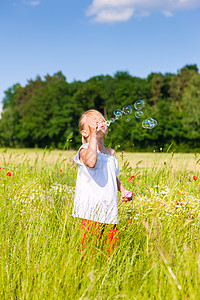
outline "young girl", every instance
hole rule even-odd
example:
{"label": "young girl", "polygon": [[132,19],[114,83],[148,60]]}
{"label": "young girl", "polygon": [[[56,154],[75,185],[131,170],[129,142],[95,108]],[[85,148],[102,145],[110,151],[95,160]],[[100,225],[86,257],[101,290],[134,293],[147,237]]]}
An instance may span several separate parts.
{"label": "young girl", "polygon": [[105,120],[102,114],[96,110],[92,109],[85,112],[81,117],[79,123],[79,127],[83,143],[73,160],[79,165],[78,170],[74,202],[73,213],[72,215],[81,219],[82,244],[84,248],[91,236],[95,233],[99,240],[100,240],[104,231],[106,236],[105,243],[107,244],[109,254],[113,249],[117,242],[117,231],[116,224],[118,224],[118,191],[120,191],[122,195],[122,201],[132,200],[132,193],[125,190],[125,189],[117,177],[119,173],[119,169],[115,151],[113,149],[109,148],[104,145],[104,138],[107,133],[107,125],[105,124]]}

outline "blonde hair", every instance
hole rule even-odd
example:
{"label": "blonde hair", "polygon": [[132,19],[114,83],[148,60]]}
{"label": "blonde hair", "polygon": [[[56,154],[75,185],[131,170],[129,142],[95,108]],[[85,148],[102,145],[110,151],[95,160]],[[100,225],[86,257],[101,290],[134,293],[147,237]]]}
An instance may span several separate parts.
{"label": "blonde hair", "polygon": [[[87,117],[94,115],[94,114],[99,116],[103,118],[105,122],[105,119],[103,115],[98,111],[94,109],[89,109],[91,110],[86,111],[81,117],[79,121],[79,128],[80,132],[83,130],[86,122]],[[82,143],[87,143],[87,138],[83,136],[82,137]]]}

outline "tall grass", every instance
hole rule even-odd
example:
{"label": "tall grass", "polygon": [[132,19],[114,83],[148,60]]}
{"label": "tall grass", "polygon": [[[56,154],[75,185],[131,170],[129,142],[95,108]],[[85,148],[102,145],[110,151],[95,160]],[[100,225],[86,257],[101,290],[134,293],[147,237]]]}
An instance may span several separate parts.
{"label": "tall grass", "polygon": [[[126,188],[132,190],[135,194],[133,201],[126,203],[119,202],[119,242],[114,254],[109,256],[103,247],[97,246],[93,240],[87,245],[84,257],[80,245],[80,220],[74,219],[71,215],[72,211],[77,167],[71,160],[66,158],[65,152],[60,152],[55,160],[51,151],[38,152],[32,158],[26,153],[14,153],[1,150],[0,172],[0,299],[196,299],[200,299],[199,293],[200,279],[200,193],[198,161],[194,159],[195,173],[193,166],[190,170],[182,165],[180,169],[173,169],[173,159],[165,160],[162,165],[141,166],[139,160],[133,168],[122,154],[123,165],[119,178]],[[129,176],[136,176],[132,181],[128,181]],[[192,179],[195,174],[197,180]]]}

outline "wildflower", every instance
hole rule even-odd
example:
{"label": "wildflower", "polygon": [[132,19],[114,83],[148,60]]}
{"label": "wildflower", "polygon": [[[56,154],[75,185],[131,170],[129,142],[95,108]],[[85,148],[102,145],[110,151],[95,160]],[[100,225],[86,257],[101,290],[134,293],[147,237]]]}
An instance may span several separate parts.
{"label": "wildflower", "polygon": [[182,195],[182,193],[180,191],[176,192],[180,195]]}
{"label": "wildflower", "polygon": [[59,170],[59,173],[62,173],[63,171],[64,170]]}
{"label": "wildflower", "polygon": [[130,201],[131,201],[133,196],[134,196],[136,195],[132,192],[125,190],[124,194],[125,195],[121,197],[121,200],[122,202],[127,201],[125,202]]}
{"label": "wildflower", "polygon": [[128,178],[129,179],[127,180],[132,182],[133,181],[135,176],[132,176]]}
{"label": "wildflower", "polygon": [[11,172],[7,172],[6,176],[10,176],[11,177],[12,176]]}
{"label": "wildflower", "polygon": [[196,181],[197,181],[197,176],[193,176],[193,180]]}
{"label": "wildflower", "polygon": [[0,169],[1,171],[1,166]]}
{"label": "wildflower", "polygon": [[124,196],[128,199],[132,198],[132,192],[126,190],[124,194]]}

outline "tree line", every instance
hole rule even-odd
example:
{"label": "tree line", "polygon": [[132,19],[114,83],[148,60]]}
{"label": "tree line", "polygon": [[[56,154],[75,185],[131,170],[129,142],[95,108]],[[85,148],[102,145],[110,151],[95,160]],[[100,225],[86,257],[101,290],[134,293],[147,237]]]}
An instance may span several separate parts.
{"label": "tree line", "polygon": [[[111,124],[104,143],[116,149],[130,151],[167,151],[172,147],[175,151],[184,152],[199,152],[200,145],[200,75],[196,64],[183,66],[176,74],[168,73],[164,74],[158,73],[152,73],[145,78],[134,77],[127,72],[116,72],[113,76],[107,75],[95,76],[84,82],[76,81],[68,83],[62,72],[57,72],[51,76],[47,74],[43,79],[38,75],[35,80],[28,80],[26,86],[22,87],[18,82],[4,92],[2,115],[0,121],[0,146],[5,147],[25,147],[30,148],[37,147],[41,148],[49,147],[62,149],[69,146],[75,150],[81,145],[81,138],[78,127],[79,118],[86,110],[94,108],[102,112],[107,119],[112,118],[114,109],[121,109],[126,105],[130,105],[133,109],[132,114],[123,117]],[[145,104],[142,118],[135,118],[134,102],[138,100],[143,100]],[[142,121],[147,117],[151,117],[157,120],[157,126],[152,129],[146,129],[142,127]]]}

